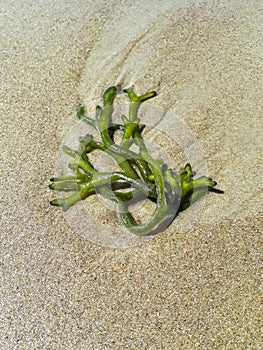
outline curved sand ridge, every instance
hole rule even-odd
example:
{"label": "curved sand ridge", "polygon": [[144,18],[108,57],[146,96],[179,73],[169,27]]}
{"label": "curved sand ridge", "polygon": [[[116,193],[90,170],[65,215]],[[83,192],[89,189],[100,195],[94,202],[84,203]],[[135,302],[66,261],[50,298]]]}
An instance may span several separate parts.
{"label": "curved sand ridge", "polygon": [[[151,89],[156,89],[159,95],[152,104],[156,103],[167,109],[171,110],[188,124],[197,137],[205,155],[209,169],[209,175],[218,182],[218,188],[226,191],[224,195],[211,194],[207,200],[200,222],[213,223],[228,218],[239,218],[257,214],[260,210],[262,195],[260,191],[262,185],[260,157],[262,153],[262,89],[263,85],[262,36],[262,19],[259,2],[253,6],[237,2],[206,4],[202,6],[179,6],[170,2],[164,3],[162,10],[155,6],[155,2],[146,2],[144,9],[153,4],[151,12],[136,9],[136,3],[128,8],[119,8],[111,19],[105,26],[105,31],[101,34],[99,42],[95,44],[86,62],[80,85],[80,95],[92,112],[91,100],[99,101],[98,96],[105,87],[114,84],[119,84],[123,87],[134,86],[139,94]],[[240,11],[248,16],[242,17],[238,16]],[[174,126],[170,122],[169,129]]]}

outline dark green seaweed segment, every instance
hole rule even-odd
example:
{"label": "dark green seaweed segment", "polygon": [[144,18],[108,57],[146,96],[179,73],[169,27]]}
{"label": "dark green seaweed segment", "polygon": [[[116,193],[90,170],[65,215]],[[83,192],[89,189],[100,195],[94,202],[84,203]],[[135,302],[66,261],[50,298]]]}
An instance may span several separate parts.
{"label": "dark green seaweed segment", "polygon": [[[210,189],[216,186],[216,182],[209,178],[204,176],[194,179],[194,174],[190,164],[186,164],[181,174],[176,174],[173,170],[163,166],[162,160],[154,160],[147,150],[142,135],[144,126],[140,125],[140,120],[137,115],[141,103],[157,95],[155,91],[137,97],[132,89],[122,90],[127,94],[130,101],[129,117],[122,116],[123,125],[112,123],[113,103],[117,93],[116,87],[112,86],[105,90],[103,94],[103,107],[96,106],[95,120],[86,116],[84,106],[78,107],[77,117],[94,128],[100,136],[101,142],[95,141],[92,135],[88,134],[80,138],[78,151],[63,145],[63,151],[74,159],[67,165],[73,170],[74,174],[50,179],[49,189],[63,191],[71,191],[69,197],[51,200],[50,205],[59,206],[65,211],[77,202],[97,193],[117,203],[119,207],[121,220],[132,233],[142,236],[153,234],[163,231],[173,220],[180,211],[184,210],[200,198]],[[99,172],[90,161],[89,156],[95,149],[106,153],[116,161],[119,167],[119,171],[111,172]],[[137,222],[129,210],[129,205],[146,198],[155,203],[155,209],[149,220],[142,224]],[[116,131],[122,134],[120,142],[116,143],[114,139]],[[135,152],[130,149],[132,144],[137,145],[139,152]]]}

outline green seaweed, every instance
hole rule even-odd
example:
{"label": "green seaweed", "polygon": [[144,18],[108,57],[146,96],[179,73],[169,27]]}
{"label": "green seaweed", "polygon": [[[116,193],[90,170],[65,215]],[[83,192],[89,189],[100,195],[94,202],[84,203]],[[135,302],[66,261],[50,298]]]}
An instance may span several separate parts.
{"label": "green seaweed", "polygon": [[[174,219],[178,213],[188,208],[191,204],[199,199],[210,189],[216,186],[216,182],[205,176],[194,179],[194,174],[190,164],[186,164],[183,171],[178,175],[172,169],[166,168],[161,160],[155,160],[148,152],[142,136],[144,126],[140,126],[140,120],[137,115],[141,103],[156,96],[156,91],[137,96],[132,89],[122,90],[127,94],[130,101],[130,105],[128,117],[122,116],[123,124],[116,124],[112,123],[113,103],[117,93],[116,87],[112,86],[105,90],[103,94],[103,107],[97,106],[94,120],[86,116],[84,106],[79,106],[77,116],[80,120],[92,126],[100,136],[101,142],[95,141],[92,135],[88,134],[80,138],[78,151],[63,145],[63,151],[74,159],[68,165],[75,175],[62,176],[50,179],[51,183],[48,187],[53,190],[74,191],[74,193],[65,198],[54,199],[49,203],[54,206],[59,206],[65,211],[78,201],[83,200],[94,194],[100,194],[106,198],[116,202],[119,207],[119,212],[123,223],[132,233],[142,236],[153,234],[163,231]],[[146,222],[141,224],[137,222],[129,210],[129,204],[147,198],[155,203],[155,209],[150,219]],[[100,172],[94,167],[89,158],[89,154],[95,150],[99,150],[108,154],[118,163],[119,171],[111,172]],[[116,131],[121,132],[121,141],[117,143],[114,139]],[[137,145],[139,150],[137,153],[130,149],[132,144]]]}

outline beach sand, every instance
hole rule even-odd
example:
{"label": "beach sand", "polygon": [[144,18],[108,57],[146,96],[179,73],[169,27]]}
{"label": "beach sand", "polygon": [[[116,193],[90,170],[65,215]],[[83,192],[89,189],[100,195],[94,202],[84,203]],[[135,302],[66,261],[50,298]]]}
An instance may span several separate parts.
{"label": "beach sand", "polygon": [[[135,1],[126,5],[120,1],[94,3],[85,1],[65,2],[19,1],[3,0],[1,11],[1,119],[1,249],[1,349],[245,349],[260,349],[262,313],[261,299],[262,239],[262,97],[263,73],[262,52],[263,10],[261,1],[197,1],[168,1],[161,6],[159,1]],[[100,93],[107,87],[116,84],[125,88],[133,86],[138,94],[155,89],[159,95],[150,104],[170,111],[184,122],[196,137],[209,176],[216,180],[224,194],[209,193],[195,214],[194,208],[185,212],[164,232],[147,241],[124,249],[107,247],[93,243],[77,232],[60,209],[48,205],[54,194],[48,189],[49,179],[54,173],[61,143],[75,123],[77,105],[84,100],[89,113],[94,113],[95,105],[101,103]],[[163,149],[169,152],[170,142],[161,139]],[[100,220],[93,231],[99,231]],[[166,128],[173,129],[176,125],[168,124]],[[77,216],[75,223],[83,219]],[[191,149],[184,152],[189,156]]]}

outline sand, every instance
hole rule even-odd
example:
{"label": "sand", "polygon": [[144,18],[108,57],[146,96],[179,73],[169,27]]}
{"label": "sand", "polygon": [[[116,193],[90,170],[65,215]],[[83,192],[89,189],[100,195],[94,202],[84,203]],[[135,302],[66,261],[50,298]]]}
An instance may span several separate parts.
{"label": "sand", "polygon": [[[1,251],[1,349],[257,349],[261,348],[262,295],[261,280],[262,258],[262,140],[262,22],[262,2],[254,0],[246,4],[241,1],[180,1],[168,1],[161,5],[159,1],[125,3],[118,1],[93,3],[84,1],[68,2],[19,1],[3,0],[1,10],[1,85],[0,89],[1,127]],[[165,232],[147,241],[143,240],[127,248],[114,248],[93,242],[78,231],[60,210],[49,206],[48,202],[55,196],[48,188],[49,179],[54,174],[60,145],[76,122],[75,108],[82,100],[92,114],[103,89],[112,84],[119,84],[123,87],[133,86],[140,93],[155,89],[159,94],[150,105],[167,110],[180,119],[195,136],[206,170],[218,183],[218,187],[226,192],[222,195],[210,193],[198,208],[184,213]],[[166,115],[161,122],[167,133],[177,128]],[[178,164],[194,156],[190,147],[182,150]],[[160,136],[159,143],[168,154],[172,144]],[[112,222],[100,217],[93,233],[103,224],[111,228]],[[74,224],[83,219],[78,215]]]}

